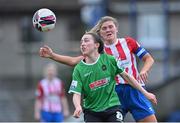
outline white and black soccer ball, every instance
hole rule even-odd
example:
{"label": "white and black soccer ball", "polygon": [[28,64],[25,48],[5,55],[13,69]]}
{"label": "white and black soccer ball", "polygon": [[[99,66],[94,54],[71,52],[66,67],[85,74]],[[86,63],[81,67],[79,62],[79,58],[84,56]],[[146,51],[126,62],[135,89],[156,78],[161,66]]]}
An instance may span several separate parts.
{"label": "white and black soccer ball", "polygon": [[56,22],[56,17],[54,13],[49,9],[45,8],[44,8],[37,10],[33,16],[32,22],[33,20],[33,25],[38,31],[45,32],[52,30],[55,26]]}

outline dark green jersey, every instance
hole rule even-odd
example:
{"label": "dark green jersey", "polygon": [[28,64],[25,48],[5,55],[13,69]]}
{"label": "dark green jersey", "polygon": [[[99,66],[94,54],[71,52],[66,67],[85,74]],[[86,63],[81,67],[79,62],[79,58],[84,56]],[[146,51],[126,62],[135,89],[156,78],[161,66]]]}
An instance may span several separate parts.
{"label": "dark green jersey", "polygon": [[101,54],[100,56],[95,63],[91,64],[86,64],[86,63],[82,61],[78,64],[76,66],[74,69],[73,74],[73,78],[69,91],[70,94],[71,92],[76,93],[83,94],[83,108],[91,110],[97,112],[102,111],[106,109],[116,105],[120,105],[120,103],[117,95],[115,91],[115,83],[116,85],[115,77],[118,73],[122,73],[124,69],[117,67],[117,62],[114,57],[106,54]]}

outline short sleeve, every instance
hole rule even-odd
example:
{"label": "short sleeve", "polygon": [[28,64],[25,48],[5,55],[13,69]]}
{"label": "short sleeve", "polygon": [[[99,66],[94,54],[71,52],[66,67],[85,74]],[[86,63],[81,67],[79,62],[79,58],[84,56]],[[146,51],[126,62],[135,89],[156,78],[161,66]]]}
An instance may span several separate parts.
{"label": "short sleeve", "polygon": [[41,85],[39,81],[36,91],[35,90],[35,94],[36,98],[41,99],[43,96],[43,90]]}
{"label": "short sleeve", "polygon": [[140,46],[138,42],[134,39],[130,37],[127,37],[125,38],[128,46],[131,52],[135,53],[136,51]]}
{"label": "short sleeve", "polygon": [[82,81],[80,79],[80,75],[78,69],[75,68],[73,73],[72,80],[69,91],[67,92],[70,93],[74,93],[81,94],[82,90]]}

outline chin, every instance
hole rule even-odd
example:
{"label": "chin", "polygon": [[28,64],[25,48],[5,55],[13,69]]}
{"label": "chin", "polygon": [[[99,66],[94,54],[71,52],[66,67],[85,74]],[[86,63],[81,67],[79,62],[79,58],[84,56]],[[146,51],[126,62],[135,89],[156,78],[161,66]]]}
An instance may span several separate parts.
{"label": "chin", "polygon": [[87,56],[87,53],[83,52],[82,54],[83,56]]}
{"label": "chin", "polygon": [[108,37],[104,40],[110,41],[114,39],[112,37]]}

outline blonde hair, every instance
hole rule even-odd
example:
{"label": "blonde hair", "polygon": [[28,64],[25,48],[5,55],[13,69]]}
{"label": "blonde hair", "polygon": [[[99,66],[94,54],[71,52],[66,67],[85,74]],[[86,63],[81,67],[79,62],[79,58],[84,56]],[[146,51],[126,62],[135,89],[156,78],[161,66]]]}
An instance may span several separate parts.
{"label": "blonde hair", "polygon": [[118,26],[118,22],[117,19],[114,18],[110,16],[105,16],[101,18],[97,23],[89,32],[95,33],[99,35],[99,32],[104,22],[111,21],[114,23],[117,28],[118,28],[119,24]]}

